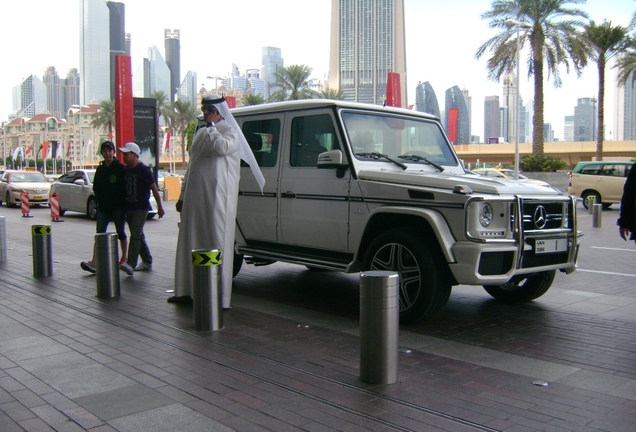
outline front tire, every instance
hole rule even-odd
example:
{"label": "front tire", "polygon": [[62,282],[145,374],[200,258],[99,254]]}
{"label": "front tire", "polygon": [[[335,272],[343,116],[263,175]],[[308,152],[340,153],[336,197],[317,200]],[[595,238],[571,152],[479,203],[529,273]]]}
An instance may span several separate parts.
{"label": "front tire", "polygon": [[590,202],[590,198],[593,200],[595,204],[601,204],[601,195],[596,192],[587,192],[583,194],[582,199],[583,208],[588,209],[588,207]]}
{"label": "front tire", "polygon": [[533,300],[545,294],[552,285],[556,271],[552,270],[535,274],[525,275],[519,275],[512,278],[505,284],[501,285],[484,285],[484,289],[494,298],[506,303],[521,303]]}
{"label": "front tire", "polygon": [[242,267],[244,260],[244,256],[245,255],[241,254],[234,253],[233,262],[233,277],[236,277],[240,271]]}
{"label": "front tire", "polygon": [[439,312],[446,304],[450,296],[452,286],[446,271],[446,264],[437,250],[426,243],[429,239],[421,232],[413,229],[395,228],[380,235],[371,243],[365,256],[364,265],[364,270],[376,270],[393,271],[399,273],[400,319],[404,323],[414,323],[430,317]]}
{"label": "front tire", "polygon": [[5,202],[7,207],[10,208],[14,208],[18,206],[14,204],[11,201],[11,197],[9,192],[7,192],[6,195]]}
{"label": "front tire", "polygon": [[87,204],[87,213],[88,217],[92,220],[96,220],[97,214],[97,203],[95,198],[94,197],[90,197]]}

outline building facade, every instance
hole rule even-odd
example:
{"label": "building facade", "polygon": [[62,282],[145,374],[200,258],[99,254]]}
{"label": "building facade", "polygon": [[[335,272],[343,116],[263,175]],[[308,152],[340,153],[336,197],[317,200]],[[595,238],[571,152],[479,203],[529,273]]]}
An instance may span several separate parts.
{"label": "building facade", "polygon": [[347,100],[377,104],[384,104],[387,92],[387,78],[389,71],[400,75],[400,94],[402,107],[407,106],[406,93],[406,65],[404,19],[404,0],[332,0],[331,13],[331,37],[329,75],[329,88],[340,89]]}
{"label": "building facade", "polygon": [[447,135],[453,144],[470,144],[470,120],[468,116],[468,109],[464,95],[458,86],[453,86],[446,91],[445,96],[445,123]]}
{"label": "building facade", "polygon": [[197,94],[198,96],[197,80],[197,76],[196,72],[188,71],[184,79],[179,87],[177,95],[177,100],[184,101],[188,101],[194,107],[198,106]]}
{"label": "building facade", "polygon": [[577,99],[577,104],[574,109],[574,128],[573,137],[575,142],[584,141],[596,141],[597,131],[597,102],[595,98],[591,98],[581,98]]}
{"label": "building facade", "polygon": [[14,114],[9,118],[25,117],[29,118],[46,110],[47,97],[46,92],[46,87],[42,80],[35,75],[30,75],[23,80],[19,85],[13,87],[13,104]]}
{"label": "building facade", "polygon": [[125,5],[122,3],[110,1],[106,3],[109,11],[109,50],[110,72],[110,100],[115,100],[115,91],[114,78],[116,75],[116,57],[119,55],[130,55],[130,51],[126,51],[125,20]]}
{"label": "building facade", "polygon": [[500,132],[500,107],[499,96],[495,95],[490,96],[486,96],[484,103],[484,142],[488,143],[493,141],[498,142],[499,137],[502,136]]}
{"label": "building facade", "polygon": [[266,100],[270,97],[272,85],[276,83],[276,75],[279,70],[284,67],[284,59],[282,58],[281,49],[279,48],[267,46],[262,48],[262,59],[261,78],[265,83],[265,90],[264,96]]}
{"label": "building facade", "polygon": [[80,91],[80,104],[84,105],[91,102],[97,102],[110,99],[111,95],[111,80],[109,23],[110,19],[109,8],[103,0],[81,0],[80,5],[80,72],[81,76]]}
{"label": "building facade", "polygon": [[440,111],[438,101],[435,93],[429,81],[426,82],[418,84],[416,88],[416,94],[415,111],[422,112],[434,115],[440,119]]}

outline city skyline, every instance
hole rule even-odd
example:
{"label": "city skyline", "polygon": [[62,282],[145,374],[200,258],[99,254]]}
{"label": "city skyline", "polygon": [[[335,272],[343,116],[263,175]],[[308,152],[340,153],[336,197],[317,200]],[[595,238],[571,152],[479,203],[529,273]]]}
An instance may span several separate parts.
{"label": "city skyline", "polygon": [[[126,7],[126,32],[132,35],[132,68],[147,55],[148,49],[155,45],[163,53],[165,29],[181,29],[181,81],[189,70],[196,72],[199,78],[198,87],[207,82],[205,77],[227,74],[233,62],[243,71],[261,66],[261,49],[265,46],[280,47],[286,65],[305,64],[312,68],[314,78],[326,79],[329,65],[330,0],[313,0],[311,8],[299,13],[296,2],[288,0],[273,0],[267,3],[249,0],[224,5],[221,14],[201,7],[199,2],[183,0],[170,13],[149,15],[145,3],[140,0],[123,0]],[[488,56],[476,61],[473,55],[479,45],[497,32],[488,29],[488,22],[481,19],[481,14],[490,9],[490,0],[459,0],[444,3],[422,0],[404,0],[407,61],[406,83],[408,104],[414,104],[417,83],[429,81],[438,95],[455,85],[470,92],[472,99],[471,135],[483,136],[483,108],[485,97],[495,95],[502,97],[500,83],[488,81],[485,66]],[[54,66],[62,77],[72,68],[79,67],[79,0],[68,1],[64,9],[58,4],[36,0],[31,4],[39,13],[29,17],[30,26],[41,31],[25,31],[23,21],[18,18],[25,8],[9,3],[0,22],[6,34],[15,34],[19,41],[5,47],[5,59],[16,59],[14,66],[0,71],[0,120],[6,120],[12,109],[11,89],[32,73],[41,77],[47,67]],[[597,96],[596,66],[590,65],[585,70],[581,79],[562,70],[563,87],[555,90],[551,81],[545,84],[545,121],[551,123],[557,138],[563,138],[565,116],[572,115],[578,99]],[[579,6],[598,22],[608,19],[615,24],[626,25],[636,7],[633,0],[614,1],[609,4],[601,0],[595,0]],[[612,139],[614,111],[614,69],[607,69],[606,96],[606,138]],[[533,98],[532,81],[526,80],[525,61],[521,60],[521,96],[524,102]],[[210,16],[209,26],[204,25],[206,15]]]}

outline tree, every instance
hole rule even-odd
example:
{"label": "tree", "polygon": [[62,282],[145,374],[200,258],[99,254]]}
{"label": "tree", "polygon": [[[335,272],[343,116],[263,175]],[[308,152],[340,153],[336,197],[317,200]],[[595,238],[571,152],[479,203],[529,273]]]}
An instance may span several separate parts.
{"label": "tree", "polygon": [[329,89],[322,90],[318,93],[317,97],[327,99],[342,100],[344,99],[344,95],[342,89],[338,88],[338,89],[327,88]]}
{"label": "tree", "polygon": [[492,52],[492,57],[488,60],[487,67],[490,79],[497,81],[505,74],[513,70],[516,65],[517,43],[517,27],[507,25],[506,20],[514,20],[529,24],[529,29],[521,35],[521,49],[528,40],[530,47],[528,58],[528,76],[534,77],[534,91],[533,140],[532,151],[534,155],[542,155],[544,147],[544,65],[547,71],[548,78],[552,77],[556,89],[562,85],[559,69],[563,65],[568,73],[572,66],[579,77],[583,68],[587,63],[588,48],[581,38],[578,30],[586,24],[581,19],[589,17],[585,12],[577,8],[569,7],[569,4],[582,4],[586,0],[494,0],[491,5],[491,10],[482,14],[482,19],[490,20],[489,27],[501,29],[500,33],[488,40],[478,48],[475,57],[479,58],[487,51]]}
{"label": "tree", "polygon": [[100,107],[90,125],[98,129],[103,128],[107,129],[110,138],[112,141],[113,131],[113,126],[115,123],[115,106],[113,101],[109,100],[104,100],[100,102]]}
{"label": "tree", "polygon": [[270,100],[275,101],[310,99],[316,97],[317,93],[312,87],[316,85],[313,79],[309,78],[311,74],[312,70],[309,66],[303,65],[292,65],[282,68],[275,73],[276,81],[271,88],[279,88],[270,95]]}
{"label": "tree", "polygon": [[257,105],[265,103],[265,100],[263,96],[259,95],[255,95],[251,93],[244,93],[241,99],[241,102],[242,106],[246,106]]}
{"label": "tree", "polygon": [[189,124],[197,119],[197,112],[194,106],[188,101],[176,100],[172,105],[172,114],[175,126],[182,139],[181,138],[182,148],[182,163],[185,164],[186,144],[186,134]]}
{"label": "tree", "polygon": [[173,112],[171,104],[165,92],[161,90],[156,90],[150,93],[150,97],[156,100],[158,117],[160,123],[162,116],[167,126],[169,126],[172,119],[172,114]]}
{"label": "tree", "polygon": [[603,157],[604,125],[604,104],[605,82],[605,69],[608,61],[617,54],[624,51],[631,42],[627,28],[620,26],[612,26],[611,22],[605,22],[599,25],[592,21],[584,27],[583,38],[590,48],[590,58],[596,62],[598,71],[598,113],[596,160],[601,161]]}

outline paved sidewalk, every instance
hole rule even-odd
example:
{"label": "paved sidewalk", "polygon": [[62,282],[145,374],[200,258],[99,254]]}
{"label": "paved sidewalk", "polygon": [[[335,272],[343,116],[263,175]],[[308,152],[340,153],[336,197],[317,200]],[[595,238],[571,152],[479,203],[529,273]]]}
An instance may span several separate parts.
{"label": "paved sidewalk", "polygon": [[[581,270],[570,276],[558,275],[553,289],[536,303],[511,307],[490,300],[483,290],[457,286],[447,308],[434,322],[401,327],[398,384],[385,386],[364,384],[359,380],[358,275],[318,272],[284,264],[261,267],[244,266],[234,284],[233,309],[224,313],[224,329],[217,332],[194,332],[191,306],[167,304],[172,282],[177,219],[169,202],[167,218],[146,224],[146,237],[155,258],[153,271],[121,276],[121,296],[116,299],[97,299],[95,277],[79,269],[79,262],[90,256],[94,223],[77,215],[66,214],[64,223],[51,223],[47,209],[32,209],[33,219],[20,218],[19,211],[0,207],[7,226],[8,260],[0,266],[0,431],[297,431],[387,431],[636,431],[636,308],[634,243],[615,242],[615,212],[606,212],[603,229],[591,230],[591,216],[581,212],[580,223],[586,234]],[[54,263],[53,276],[33,279],[30,229],[33,224],[51,225]],[[608,250],[622,246],[622,253]]]}

